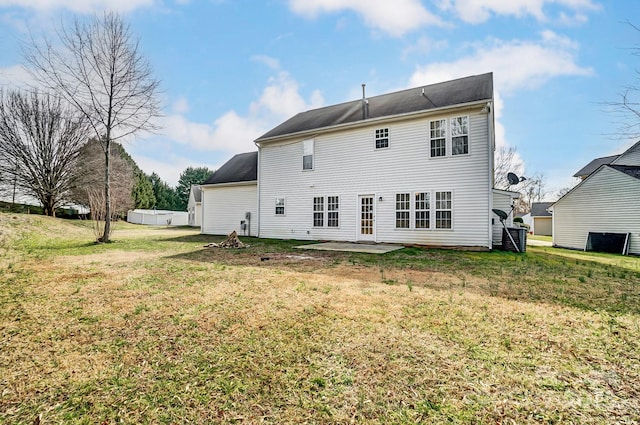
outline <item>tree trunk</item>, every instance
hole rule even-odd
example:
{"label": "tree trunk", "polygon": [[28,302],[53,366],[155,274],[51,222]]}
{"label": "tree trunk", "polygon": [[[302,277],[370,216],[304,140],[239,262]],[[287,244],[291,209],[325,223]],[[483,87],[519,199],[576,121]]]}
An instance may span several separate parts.
{"label": "tree trunk", "polygon": [[105,222],[104,231],[100,242],[109,242],[110,238],[111,216],[111,208],[110,185],[110,146],[111,144],[109,130],[107,133],[105,144],[105,185],[104,189],[105,193]]}

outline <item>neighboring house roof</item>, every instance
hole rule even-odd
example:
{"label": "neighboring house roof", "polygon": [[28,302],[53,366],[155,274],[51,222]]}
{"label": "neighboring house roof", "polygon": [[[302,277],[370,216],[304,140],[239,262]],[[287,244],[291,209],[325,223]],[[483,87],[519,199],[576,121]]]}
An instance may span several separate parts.
{"label": "neighboring house roof", "polygon": [[530,211],[532,217],[551,217],[552,215],[551,213],[546,210],[550,207],[550,206],[554,204],[554,202],[541,202],[537,203],[532,203],[531,209],[531,213]]}
{"label": "neighboring house roof", "polygon": [[[395,92],[372,97],[366,99],[365,115],[367,119],[372,119],[402,115],[485,100],[493,99],[493,73],[488,73]],[[297,133],[363,121],[363,104],[362,99],[321,108],[299,113],[260,137],[255,141],[263,141],[269,139]]]}
{"label": "neighboring house roof", "polygon": [[622,172],[637,179],[640,179],[640,166],[634,166],[614,165],[610,165],[608,166],[612,168]]}
{"label": "neighboring house roof", "polygon": [[256,181],[257,179],[257,175],[258,151],[246,153],[237,154],[224,164],[205,181],[202,185]]}
{"label": "neighboring house roof", "polygon": [[608,165],[621,156],[622,155],[611,155],[613,156],[608,156],[594,159],[584,167],[574,174],[573,177],[585,177],[591,174],[598,169],[601,165]]}

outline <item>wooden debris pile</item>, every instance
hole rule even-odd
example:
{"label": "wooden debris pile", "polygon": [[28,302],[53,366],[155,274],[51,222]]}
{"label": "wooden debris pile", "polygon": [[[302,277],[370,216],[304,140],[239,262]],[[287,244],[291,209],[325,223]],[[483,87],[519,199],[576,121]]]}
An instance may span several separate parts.
{"label": "wooden debris pile", "polygon": [[241,242],[237,235],[237,231],[232,231],[225,240],[219,243],[209,243],[203,247],[209,248],[213,247],[218,248],[236,248],[236,249],[249,247],[250,246]]}

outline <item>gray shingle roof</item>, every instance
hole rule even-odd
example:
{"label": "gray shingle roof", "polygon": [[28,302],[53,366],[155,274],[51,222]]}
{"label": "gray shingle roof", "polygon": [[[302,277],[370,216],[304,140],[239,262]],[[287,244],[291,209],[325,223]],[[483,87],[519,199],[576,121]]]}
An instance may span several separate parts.
{"label": "gray shingle roof", "polygon": [[640,179],[640,166],[635,166],[613,165],[609,165],[609,167],[610,167],[617,170],[629,175],[637,179]]}
{"label": "gray shingle roof", "polygon": [[537,203],[532,203],[531,210],[531,216],[534,217],[549,217],[552,215],[547,210],[550,206],[554,204],[554,202],[539,202]]}
{"label": "gray shingle roof", "polygon": [[603,165],[608,165],[612,163],[616,159],[621,155],[613,155],[611,156],[597,158],[593,160],[584,167],[574,174],[573,177],[579,177],[588,176],[596,170]]}
{"label": "gray shingle roof", "polygon": [[[393,116],[485,100],[493,99],[493,73],[487,73],[420,87],[385,94],[368,98],[368,112],[367,119],[372,119]],[[363,121],[362,99],[299,113],[261,136],[255,141],[263,141],[271,138],[339,125]],[[424,96],[421,94],[424,87]]]}
{"label": "gray shingle roof", "polygon": [[205,181],[203,185],[213,184],[230,183],[253,181],[257,181],[257,173],[258,151],[253,152],[237,154],[224,164]]}

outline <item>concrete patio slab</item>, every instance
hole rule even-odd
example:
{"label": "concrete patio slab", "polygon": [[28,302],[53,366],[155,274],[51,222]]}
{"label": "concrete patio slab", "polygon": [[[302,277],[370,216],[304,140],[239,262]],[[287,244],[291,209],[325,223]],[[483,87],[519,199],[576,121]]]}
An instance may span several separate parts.
{"label": "concrete patio slab", "polygon": [[378,254],[382,254],[402,249],[405,246],[399,245],[377,244],[345,243],[341,242],[327,242],[325,243],[321,243],[296,246],[299,249],[314,250],[337,251],[352,252]]}

